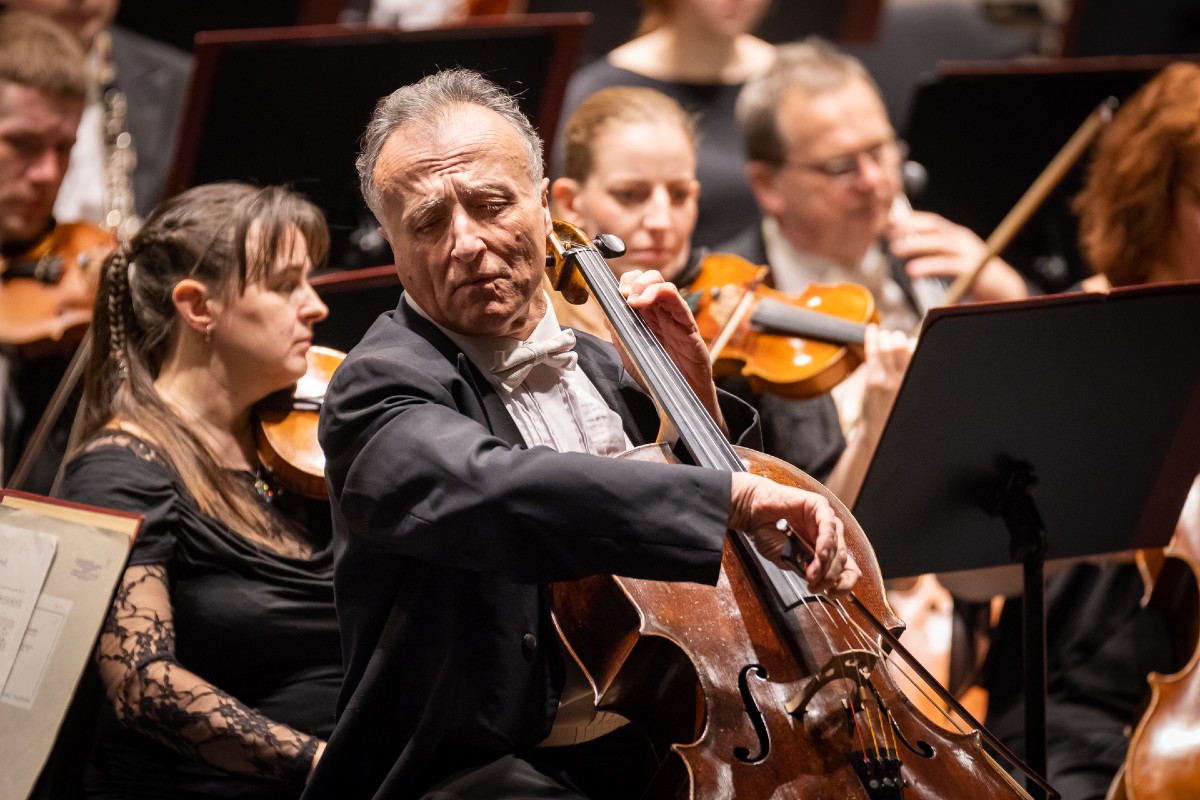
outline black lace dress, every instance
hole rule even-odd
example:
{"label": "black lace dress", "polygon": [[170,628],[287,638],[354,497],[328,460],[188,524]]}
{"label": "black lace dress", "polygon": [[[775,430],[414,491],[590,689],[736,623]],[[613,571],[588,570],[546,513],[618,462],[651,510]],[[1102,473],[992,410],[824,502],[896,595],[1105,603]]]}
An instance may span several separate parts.
{"label": "black lace dress", "polygon": [[[169,593],[174,625],[158,623],[156,615],[129,602],[131,593],[126,585],[118,593],[114,614],[106,626],[110,652],[99,652],[146,677],[139,689],[104,705],[85,781],[89,797],[154,797],[293,798],[299,795],[317,743],[331,733],[342,670],[332,588],[333,565],[328,505],[283,493],[275,495],[272,515],[283,525],[303,525],[314,548],[310,558],[283,556],[251,541],[203,513],[172,470],[145,442],[123,433],[103,433],[69,464],[61,495],[69,500],[141,513],[146,518],[128,564],[145,568],[144,581],[164,581]],[[145,634],[119,636],[122,617]],[[253,775],[232,774],[208,762],[234,766]],[[244,473],[246,491],[255,492],[255,475]]]}

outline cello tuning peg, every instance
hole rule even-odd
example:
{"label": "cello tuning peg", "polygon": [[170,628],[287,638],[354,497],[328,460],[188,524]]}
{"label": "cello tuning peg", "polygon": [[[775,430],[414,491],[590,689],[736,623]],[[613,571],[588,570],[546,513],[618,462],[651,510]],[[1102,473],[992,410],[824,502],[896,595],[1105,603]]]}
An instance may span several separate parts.
{"label": "cello tuning peg", "polygon": [[612,234],[600,234],[593,239],[593,243],[599,252],[606,258],[616,258],[624,255],[626,251],[626,247],[623,241],[618,237]]}

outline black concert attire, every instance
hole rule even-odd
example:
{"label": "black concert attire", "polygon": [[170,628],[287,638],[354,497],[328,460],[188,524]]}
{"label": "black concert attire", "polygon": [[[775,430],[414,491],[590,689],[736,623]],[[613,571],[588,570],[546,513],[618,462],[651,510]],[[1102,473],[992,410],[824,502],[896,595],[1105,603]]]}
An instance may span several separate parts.
{"label": "black concert attire", "polygon": [[[397,309],[380,317],[337,370],[325,398],[320,439],[327,456],[337,562],[335,584],[347,671],[334,732],[305,798],[582,797],[584,792],[561,794],[565,781],[546,783],[542,743],[552,729],[564,681],[563,653],[550,618],[548,582],[602,573],[711,584],[718,576],[730,498],[730,475],[719,470],[626,461],[526,444],[496,389],[453,341],[402,299]],[[619,414],[627,438],[636,445],[653,439],[659,423],[654,406],[622,366],[613,347],[585,334],[576,334],[578,365],[608,407]],[[722,410],[737,442],[755,445],[757,427],[752,409],[723,395]],[[558,750],[603,746],[607,738]],[[587,758],[593,768],[609,763]]]}
{"label": "black concert attire", "polygon": [[[333,599],[333,557],[327,504],[281,491],[273,499],[274,518],[282,525],[307,530],[314,548],[310,558],[285,556],[258,545],[203,512],[175,473],[152,447],[125,432],[98,433],[68,465],[61,494],[65,499],[142,514],[145,518],[128,565],[162,565],[170,595],[175,630],[146,637],[135,650],[119,655],[142,668],[157,661],[180,666],[221,690],[217,694],[177,691],[169,676],[152,688],[163,696],[158,703],[122,707],[125,723],[119,722],[112,702],[105,702],[84,781],[87,797],[236,798],[298,798],[316,747],[315,738],[262,760],[257,776],[231,774],[193,756],[207,741],[203,726],[208,715],[237,718],[241,736],[265,738],[269,722],[285,724],[306,735],[325,739],[332,731],[336,698],[342,678],[340,645]],[[245,491],[255,493],[255,474],[243,473]],[[144,730],[171,741],[176,750],[151,739]],[[120,623],[110,617],[106,630]]]}

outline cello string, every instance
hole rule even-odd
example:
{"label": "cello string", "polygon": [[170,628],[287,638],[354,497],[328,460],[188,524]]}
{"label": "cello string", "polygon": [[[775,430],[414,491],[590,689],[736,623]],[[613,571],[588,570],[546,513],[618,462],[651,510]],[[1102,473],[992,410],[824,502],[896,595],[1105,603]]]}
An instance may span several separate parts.
{"label": "cello string", "polygon": [[[839,599],[831,598],[831,602],[836,608],[845,623],[855,635],[860,645],[880,659],[886,668],[887,656],[881,652],[881,648],[873,643],[862,628],[855,622]],[[882,704],[881,695],[872,692],[880,718],[880,724],[883,732],[882,737],[886,743],[890,735],[893,752],[898,753],[899,751],[894,727],[888,724],[888,720],[894,720],[894,715]],[[859,676],[865,682],[869,682],[870,678]],[[876,754],[880,752],[877,745]]]}
{"label": "cello string", "polygon": [[[861,633],[849,618],[839,600],[829,596],[827,592],[823,592],[819,595],[815,595],[815,601],[822,609],[828,621],[830,628],[836,630],[838,626],[826,603],[821,602],[822,597],[837,606],[844,619],[851,624],[851,630],[857,638],[861,638]],[[864,678],[859,670],[853,670],[852,674],[847,674],[847,665],[838,659],[836,663],[841,679],[851,680],[860,698],[865,696]],[[816,557],[816,551],[812,544],[801,538],[786,520],[780,520],[776,527],[782,530],[805,550],[809,559]],[[825,638],[831,653],[837,652],[832,639],[808,603],[804,603],[813,622]],[[857,726],[858,706],[854,699],[854,690],[848,693],[851,698],[850,707]],[[873,741],[877,742],[871,715],[866,711],[866,719]],[[853,646],[853,641],[842,633],[844,649]],[[808,561],[800,561],[797,566],[802,567],[806,565]],[[790,563],[797,565],[797,561],[793,558]]]}
{"label": "cello string", "polygon": [[[583,250],[573,251],[575,265],[579,269],[593,296],[612,323],[617,336],[649,384],[660,386],[664,392],[658,399],[690,448],[709,440],[715,446],[692,453],[699,463],[735,471],[746,471],[745,465],[717,428],[712,418],[683,378],[658,339],[620,293],[616,278],[605,260],[589,246],[583,245]],[[741,532],[742,550],[755,559],[763,579],[754,588],[759,592],[769,591],[769,586],[776,586],[776,602],[781,601],[778,587],[769,575],[772,570],[783,570],[761,556],[745,534]],[[834,643],[826,627],[813,619],[831,652],[835,650]],[[789,524],[788,529],[810,555],[816,555],[812,545],[796,534]],[[840,677],[860,679],[859,675],[847,676],[845,665],[838,661]],[[800,576],[806,594],[812,593]],[[682,424],[689,421],[695,422],[695,426]],[[789,603],[781,602],[785,609]],[[786,575],[780,578],[786,583]]]}
{"label": "cello string", "polygon": [[[867,726],[877,751],[879,738],[886,740],[886,728],[880,720],[881,730],[877,737],[875,729],[875,721],[872,717],[866,701],[867,694],[865,684],[869,678],[864,677],[861,670],[849,668],[846,664],[839,660],[837,664],[842,678],[852,681],[865,718]],[[823,593],[828,603],[823,602],[818,598],[817,603],[821,606],[832,628],[836,629],[838,625],[827,605],[831,604],[838,608],[843,618],[847,616],[839,600]],[[843,634],[843,641],[844,649],[854,647],[855,642]],[[846,622],[850,623],[851,630],[857,638],[861,637],[852,621],[847,618]],[[859,705],[852,701],[851,706],[857,716]],[[831,652],[833,649],[832,640],[830,642]],[[847,669],[851,669],[850,674],[845,673]],[[851,696],[855,697],[855,692],[851,691]],[[816,624],[820,626],[819,620]]]}
{"label": "cello string", "polygon": [[879,657],[885,668],[890,668],[903,677],[932,706],[961,734],[966,734],[967,730],[959,722],[958,718],[945,708],[939,698],[931,694],[925,681],[910,671],[902,659],[893,659],[894,652],[885,651],[881,644],[874,641],[870,635],[848,612],[840,600],[835,600],[840,613],[855,632],[861,644]]}
{"label": "cello string", "polygon": [[[876,656],[885,669],[890,668],[901,676],[933,707],[945,718],[948,724],[961,734],[968,732],[955,716],[929,691],[929,687],[909,670],[902,660],[892,658],[893,653],[886,651],[848,612],[841,600],[822,593],[836,609],[838,615],[853,634],[853,640],[846,636],[845,643],[847,647],[859,646]],[[809,604],[805,603],[806,609],[815,625],[822,631],[830,648],[834,647],[828,633]],[[815,550],[787,524],[787,531],[807,552],[810,557],[815,555]],[[838,667],[842,678],[850,679],[859,687],[865,678],[857,674],[851,676],[846,674],[845,665],[839,662]],[[828,607],[818,600],[833,629],[838,627]],[[893,751],[899,752],[894,729],[889,732]],[[886,719],[894,719],[894,715],[885,707],[881,713],[886,714]],[[868,725],[874,738],[874,725],[868,713]],[[888,727],[886,722],[881,722],[884,727]]]}

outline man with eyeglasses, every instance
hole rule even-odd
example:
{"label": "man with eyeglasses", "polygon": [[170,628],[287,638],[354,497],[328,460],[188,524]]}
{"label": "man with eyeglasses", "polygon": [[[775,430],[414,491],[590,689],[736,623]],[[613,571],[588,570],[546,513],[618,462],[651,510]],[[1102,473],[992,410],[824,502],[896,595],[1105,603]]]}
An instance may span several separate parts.
{"label": "man with eyeglasses", "polygon": [[[930,212],[892,213],[894,201],[903,197],[901,169],[906,153],[891,124],[874,82],[860,62],[816,38],[779,47],[774,67],[764,75],[747,83],[739,98],[737,112],[749,163],[748,177],[765,220],[723,248],[770,266],[777,289],[800,292],[809,282],[853,282],[866,285],[874,293],[885,327],[912,330],[920,319],[912,280],[937,277],[950,279],[972,268],[983,256],[986,246],[973,232]],[[981,273],[972,292],[973,299],[1017,299],[1028,294],[1023,278],[997,257]]]}
{"label": "man with eyeglasses", "polygon": [[[810,283],[859,283],[872,290],[884,328],[875,349],[868,348],[865,365],[826,396],[801,403],[758,403],[764,432],[792,429],[799,438],[827,428],[806,418],[836,418],[846,443],[827,485],[852,506],[908,364],[907,352],[887,338],[897,331],[915,331],[924,309],[935,304],[939,288],[932,279],[952,279],[974,268],[985,255],[986,244],[970,230],[933,213],[912,211],[903,195],[902,169],[907,153],[890,122],[876,86],[861,62],[817,38],[778,47],[774,67],[742,88],[736,110],[748,161],[748,178],[764,219],[720,249],[769,265],[775,287],[786,292],[800,292]],[[1021,299],[1029,294],[1024,279],[1004,261],[994,257],[976,278],[970,299]],[[906,607],[922,617],[948,613],[949,597],[935,582],[928,588],[890,596],[903,617]],[[937,659],[935,648],[925,655]]]}
{"label": "man with eyeglasses", "polygon": [[[975,267],[987,249],[976,234],[933,213],[911,211],[903,195],[901,170],[907,152],[891,124],[876,87],[863,64],[816,37],[779,47],[771,70],[747,82],[738,99],[737,115],[748,160],[748,178],[764,219],[716,250],[738,254],[757,264],[767,264],[775,287],[790,294],[803,291],[809,283],[858,283],[873,292],[884,330],[867,343],[865,364],[826,396],[799,403],[768,398],[753,399],[761,414],[765,438],[779,430],[805,448],[825,452],[833,445],[836,462],[826,483],[846,503],[853,504],[907,366],[913,343],[899,332],[914,331],[933,294],[944,291],[944,285],[920,285],[921,279],[952,278]],[[1015,299],[1027,296],[1025,281],[1008,265],[996,257],[981,273],[970,296],[974,299]]]}

